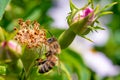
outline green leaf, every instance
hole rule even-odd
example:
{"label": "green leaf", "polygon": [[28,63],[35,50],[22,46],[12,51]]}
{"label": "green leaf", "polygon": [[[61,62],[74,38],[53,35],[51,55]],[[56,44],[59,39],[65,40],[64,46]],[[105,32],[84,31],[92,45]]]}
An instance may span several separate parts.
{"label": "green leaf", "polygon": [[64,72],[65,72],[68,79],[68,80],[72,80],[70,75],[68,71],[64,65],[64,64],[61,63],[61,67]]}
{"label": "green leaf", "polygon": [[[70,74],[62,62],[61,61],[61,65],[55,66],[48,72],[44,73],[45,74],[41,73],[38,73],[38,68],[36,67],[32,67],[32,69],[30,71],[28,78],[28,80],[40,80],[41,77],[42,79],[43,80],[71,80],[71,75]],[[60,67],[60,74],[58,71],[58,67]]]}
{"label": "green leaf", "polygon": [[6,66],[1,66],[0,64],[0,75],[5,75],[6,73]]}
{"label": "green leaf", "polygon": [[37,60],[38,56],[38,52],[37,54],[36,51],[31,49],[25,48],[24,51],[23,56],[22,54],[21,60],[23,64],[23,66],[25,70],[25,74],[28,75],[29,73],[29,71],[33,65],[33,64],[36,58]]}
{"label": "green leaf", "polygon": [[35,9],[32,13],[31,11],[31,15],[30,13],[29,16],[25,19],[28,20],[26,19],[32,20],[30,21],[37,20],[41,15],[41,9]]}
{"label": "green leaf", "polygon": [[73,71],[71,74],[75,73],[74,74],[76,73],[78,78],[78,80],[89,80],[90,79],[90,75],[89,71],[85,65],[80,55],[75,52],[74,51],[70,49],[65,49],[67,50],[62,51],[61,57],[60,57],[63,63],[64,61],[64,64],[68,64]]}
{"label": "green leaf", "polygon": [[11,0],[0,0],[0,20],[1,20],[3,15],[5,11],[5,9],[7,5],[10,1]]}
{"label": "green leaf", "polygon": [[[41,15],[41,9],[38,9],[38,8],[34,10],[29,14],[28,13],[27,17],[25,17],[25,20],[30,19],[28,20],[34,21],[32,20],[37,20]],[[17,20],[13,20],[7,27],[6,30],[8,31],[12,31],[14,26],[17,25],[17,21],[19,20],[15,19]]]}

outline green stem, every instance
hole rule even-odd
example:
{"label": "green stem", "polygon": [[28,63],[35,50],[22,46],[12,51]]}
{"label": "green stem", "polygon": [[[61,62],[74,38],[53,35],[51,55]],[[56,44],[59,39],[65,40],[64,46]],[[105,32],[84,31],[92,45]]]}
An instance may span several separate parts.
{"label": "green stem", "polygon": [[64,49],[70,45],[74,39],[76,35],[73,31],[70,30],[70,28],[68,29],[61,34],[58,40],[62,50],[63,49]]}
{"label": "green stem", "polygon": [[68,80],[72,80],[70,73],[68,71],[65,66],[61,63],[62,70],[64,71],[68,79]]}

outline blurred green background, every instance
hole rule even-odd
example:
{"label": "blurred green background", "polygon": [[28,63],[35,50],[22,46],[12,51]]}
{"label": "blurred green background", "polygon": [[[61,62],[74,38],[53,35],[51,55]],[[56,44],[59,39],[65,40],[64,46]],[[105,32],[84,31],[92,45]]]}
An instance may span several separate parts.
{"label": "blurred green background", "polygon": [[[42,27],[43,25],[44,27],[44,28],[50,31],[55,37],[59,37],[59,35],[65,30],[63,29],[56,28],[50,25],[53,23],[54,23],[54,21],[50,15],[48,15],[48,11],[55,5],[54,0],[0,0],[0,16],[4,10],[5,5],[7,5],[7,7],[5,9],[4,15],[3,15],[1,20],[0,21],[0,26],[9,32],[12,32],[14,27],[19,25],[17,23],[17,22],[19,18],[23,18],[25,20],[29,19],[33,21],[34,20],[38,21]],[[48,75],[40,76],[42,75],[31,74],[30,80],[38,80],[42,77],[43,79],[40,80],[43,80],[66,80],[70,79],[67,77],[69,76],[73,79],[71,80],[120,80],[120,74],[118,74],[114,76],[99,77],[95,72],[85,65],[85,63],[83,60],[83,59],[80,54],[76,52],[71,49],[68,48],[64,50],[63,49],[60,55],[60,60],[66,68],[67,72],[65,72],[65,74],[57,75],[56,74]],[[109,29],[110,35],[108,41],[102,46],[94,46],[94,48],[98,51],[103,52],[113,63],[114,64],[119,66],[120,68],[120,0],[119,3],[111,8],[111,12],[112,10],[114,13],[112,16],[111,20],[107,25]],[[93,0],[94,2],[100,4],[98,3],[102,0]],[[112,2],[119,1],[117,0],[109,0]],[[14,80],[12,79],[8,79],[8,78],[5,80]],[[46,76],[49,78],[50,79],[46,79]],[[0,80],[4,80],[5,79],[1,79],[0,77]],[[8,5],[7,3],[8,1]],[[35,72],[34,70],[33,72]],[[64,73],[64,71],[62,72]],[[55,73],[57,73],[56,71]]]}

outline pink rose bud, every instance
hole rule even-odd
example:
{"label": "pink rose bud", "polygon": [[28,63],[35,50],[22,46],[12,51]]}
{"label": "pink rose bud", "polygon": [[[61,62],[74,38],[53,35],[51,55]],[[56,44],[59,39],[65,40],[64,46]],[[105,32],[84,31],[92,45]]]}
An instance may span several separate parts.
{"label": "pink rose bud", "polygon": [[89,19],[90,22],[92,22],[94,18],[94,10],[91,8],[88,7],[83,10],[77,13],[73,19],[73,22],[76,22],[82,19],[83,19],[90,14],[92,14],[90,18]]}
{"label": "pink rose bud", "polygon": [[15,55],[21,55],[22,54],[22,50],[20,45],[16,42],[12,40],[8,40],[10,41],[5,41],[1,43],[2,48],[4,49],[8,48],[7,47],[15,53],[17,54]]}
{"label": "pink rose bud", "polygon": [[87,27],[92,25],[91,24],[94,22],[94,16],[95,18],[94,11],[92,8],[86,7],[88,8],[86,8],[83,10],[82,10],[75,14],[75,16],[74,16],[72,21],[73,21],[71,25],[70,26],[71,30],[73,30],[73,32],[81,36],[81,35],[85,35],[89,33],[90,31],[91,30]]}
{"label": "pink rose bud", "polygon": [[0,52],[1,50],[0,56],[0,60],[7,62],[15,61],[21,57],[22,53],[22,49],[20,45],[16,42],[12,40],[8,40],[10,41],[3,41],[0,45]]}

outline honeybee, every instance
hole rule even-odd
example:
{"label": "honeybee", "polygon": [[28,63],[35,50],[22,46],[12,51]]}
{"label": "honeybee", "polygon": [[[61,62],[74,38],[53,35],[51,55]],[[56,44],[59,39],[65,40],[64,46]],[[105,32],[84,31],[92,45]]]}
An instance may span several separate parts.
{"label": "honeybee", "polygon": [[60,50],[61,52],[60,46],[56,38],[52,37],[47,40],[48,46],[48,50],[46,54],[45,53],[46,59],[44,60],[40,58],[39,57],[36,61],[38,62],[38,68],[39,68],[38,72],[40,73],[44,73],[49,72],[55,65],[56,67],[56,65],[58,61],[57,55],[60,54]]}
{"label": "honeybee", "polygon": [[46,60],[39,60],[41,59],[38,60],[39,64],[39,66],[38,69],[39,67],[38,72],[41,73],[45,73],[51,70],[56,64],[58,60],[58,59],[55,55],[52,55],[48,56]]}

